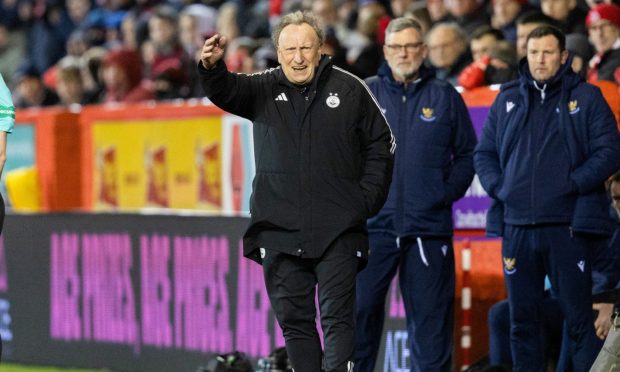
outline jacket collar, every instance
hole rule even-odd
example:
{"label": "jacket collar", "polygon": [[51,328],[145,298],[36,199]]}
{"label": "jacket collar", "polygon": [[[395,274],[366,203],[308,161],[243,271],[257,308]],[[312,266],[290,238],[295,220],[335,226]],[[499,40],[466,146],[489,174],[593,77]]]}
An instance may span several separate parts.
{"label": "jacket collar", "polygon": [[573,55],[570,51],[566,62],[561,66],[556,75],[547,81],[543,82],[536,82],[530,72],[526,57],[522,58],[519,64],[519,68],[520,82],[523,88],[529,88],[539,92],[543,91],[549,92],[556,89],[562,89],[562,91],[568,91],[581,82],[584,79],[574,73],[571,67]]}

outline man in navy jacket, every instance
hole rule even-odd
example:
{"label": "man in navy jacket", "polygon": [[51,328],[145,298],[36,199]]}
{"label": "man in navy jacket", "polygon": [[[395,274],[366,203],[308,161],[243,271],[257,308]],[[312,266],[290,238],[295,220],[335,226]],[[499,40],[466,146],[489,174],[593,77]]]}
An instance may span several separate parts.
{"label": "man in navy jacket", "polygon": [[613,115],[598,89],[586,83],[571,70],[563,33],[554,27],[542,26],[529,33],[527,44],[527,57],[520,64],[520,80],[505,84],[492,106],[474,155],[475,167],[484,188],[493,199],[487,218],[487,228],[490,233],[503,236],[502,254],[511,315],[511,347],[515,371],[545,371],[540,338],[540,304],[543,298],[544,276],[548,275],[562,308],[571,340],[572,362],[575,371],[587,371],[596,357],[596,336],[592,319],[590,250],[607,237],[612,228],[604,186],[605,180],[620,167],[620,142]]}
{"label": "man in navy jacket", "polygon": [[368,266],[357,277],[357,308],[356,371],[373,371],[382,334],[386,293],[397,270],[406,311],[412,371],[451,371],[454,285],[454,258],[452,242],[453,228],[451,210],[452,203],[464,195],[474,176],[473,151],[476,144],[476,137],[468,112],[460,95],[449,83],[436,79],[432,71],[425,68],[422,63],[427,51],[420,24],[404,17],[391,21],[386,30],[386,43],[384,53],[387,63],[382,66],[378,75],[367,80],[390,124],[399,145],[388,199],[378,215],[368,221],[370,248]]}

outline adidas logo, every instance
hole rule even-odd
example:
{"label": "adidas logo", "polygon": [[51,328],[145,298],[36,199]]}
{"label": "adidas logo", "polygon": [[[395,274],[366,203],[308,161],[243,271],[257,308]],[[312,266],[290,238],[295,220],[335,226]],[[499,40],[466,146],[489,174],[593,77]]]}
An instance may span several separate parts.
{"label": "adidas logo", "polygon": [[287,97],[286,97],[285,93],[280,93],[275,99],[275,101],[288,101]]}

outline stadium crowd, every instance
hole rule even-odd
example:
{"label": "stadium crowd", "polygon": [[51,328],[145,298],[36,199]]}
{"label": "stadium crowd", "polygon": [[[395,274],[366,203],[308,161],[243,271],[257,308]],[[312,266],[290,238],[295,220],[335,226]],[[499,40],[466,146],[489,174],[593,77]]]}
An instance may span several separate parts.
{"label": "stadium crowd", "polygon": [[620,6],[613,3],[598,3],[594,0],[529,0],[356,0],[237,0],[233,1],[145,0],[3,0],[0,6],[0,72],[12,90],[16,108],[58,105],[90,104],[199,97],[204,95],[197,83],[196,66],[202,45],[208,36],[218,33],[231,40],[225,58],[228,68],[234,72],[253,73],[277,65],[276,53],[270,40],[271,28],[281,15],[300,9],[314,12],[327,31],[323,52],[333,56],[333,63],[363,78],[375,75],[383,60],[382,48],[385,28],[391,18],[408,15],[421,23],[427,32],[426,42],[429,48],[426,64],[435,68],[437,76],[468,89],[479,86],[506,82],[517,77],[518,59],[524,57],[524,42],[528,32],[543,23],[557,26],[568,34],[566,47],[576,55],[572,66],[591,82],[598,80],[620,81]]}

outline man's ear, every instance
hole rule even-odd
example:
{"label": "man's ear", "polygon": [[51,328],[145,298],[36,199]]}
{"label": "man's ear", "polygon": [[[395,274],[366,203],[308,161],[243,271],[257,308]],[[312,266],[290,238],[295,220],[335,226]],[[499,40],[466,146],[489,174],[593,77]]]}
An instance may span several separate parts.
{"label": "man's ear", "polygon": [[561,54],[561,64],[565,64],[568,58],[569,54],[568,50],[564,49]]}

